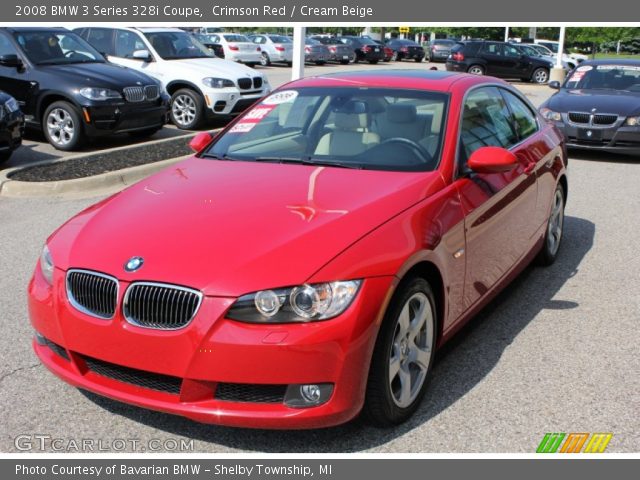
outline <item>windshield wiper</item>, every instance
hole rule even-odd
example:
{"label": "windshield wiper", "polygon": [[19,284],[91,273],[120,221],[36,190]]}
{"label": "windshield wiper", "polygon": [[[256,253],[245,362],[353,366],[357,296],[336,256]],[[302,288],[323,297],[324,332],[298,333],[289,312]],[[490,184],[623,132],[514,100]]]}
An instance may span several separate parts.
{"label": "windshield wiper", "polygon": [[255,157],[252,161],[261,162],[269,162],[285,164],[298,164],[310,166],[324,166],[354,169],[363,169],[363,166],[359,164],[353,164],[322,160],[307,156],[308,157],[296,157],[274,156],[264,156],[262,157]]}

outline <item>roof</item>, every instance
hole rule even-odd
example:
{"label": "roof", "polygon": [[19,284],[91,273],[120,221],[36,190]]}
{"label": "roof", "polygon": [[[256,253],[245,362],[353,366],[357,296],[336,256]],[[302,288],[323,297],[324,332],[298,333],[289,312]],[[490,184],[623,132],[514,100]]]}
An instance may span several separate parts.
{"label": "roof", "polygon": [[579,64],[580,66],[585,65],[609,65],[613,64],[617,65],[640,66],[640,60],[628,59],[618,59],[614,57],[609,58],[594,60],[585,60]]}
{"label": "roof", "polygon": [[489,77],[482,77],[474,75],[437,70],[396,70],[344,72],[333,74],[329,74],[312,77],[308,77],[295,81],[296,87],[351,86],[356,87],[360,86],[375,87],[422,89],[436,91],[448,91],[453,84],[463,79],[475,83],[495,83],[496,79]]}
{"label": "roof", "polygon": [[70,32],[70,30],[66,28],[62,27],[39,27],[31,26],[29,27],[3,27],[2,29],[12,32]]}

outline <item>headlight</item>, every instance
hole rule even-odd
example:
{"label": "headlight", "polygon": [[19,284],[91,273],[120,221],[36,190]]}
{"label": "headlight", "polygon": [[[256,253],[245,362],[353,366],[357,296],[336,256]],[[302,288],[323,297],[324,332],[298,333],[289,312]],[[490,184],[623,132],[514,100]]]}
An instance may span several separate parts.
{"label": "headlight", "polygon": [[40,266],[41,272],[46,281],[52,286],[53,281],[54,263],[47,245],[46,244],[43,248],[40,258]]}
{"label": "headlight", "polygon": [[625,125],[630,126],[636,126],[640,125],[640,117],[628,117],[625,122]]}
{"label": "headlight", "polygon": [[99,88],[86,87],[79,91],[80,95],[88,99],[93,100],[101,101],[111,99],[117,99],[122,98],[120,93],[114,90]]}
{"label": "headlight", "polygon": [[562,121],[562,117],[560,113],[554,111],[547,108],[542,108],[541,107],[540,112],[544,119],[555,121]]}
{"label": "headlight", "polygon": [[208,87],[213,88],[220,88],[233,87],[235,86],[234,82],[228,79],[219,78],[211,77],[207,77],[202,80],[203,84]]}
{"label": "headlight", "polygon": [[290,288],[260,291],[240,297],[231,308],[227,314],[227,318],[245,322],[260,323],[284,323],[316,321],[329,319],[339,315],[347,309],[355,297],[362,282],[361,280],[351,280],[317,284],[307,284]]}

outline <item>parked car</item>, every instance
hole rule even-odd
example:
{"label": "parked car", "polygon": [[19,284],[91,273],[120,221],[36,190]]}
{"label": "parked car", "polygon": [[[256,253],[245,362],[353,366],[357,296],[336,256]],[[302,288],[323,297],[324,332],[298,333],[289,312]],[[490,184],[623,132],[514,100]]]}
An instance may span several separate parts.
{"label": "parked car", "polygon": [[557,82],[550,82],[549,86],[560,90],[541,105],[540,111],[543,117],[555,124],[565,134],[568,148],[606,151],[634,155],[640,155],[640,60],[629,60],[606,59],[602,60],[582,62],[561,85]]}
{"label": "parked car", "polygon": [[417,43],[413,41],[405,39],[391,39],[385,44],[394,51],[392,58],[393,61],[400,61],[404,59],[412,59],[417,62],[422,62],[425,56],[425,52],[423,47]]}
{"label": "parked car", "polygon": [[237,115],[271,90],[266,76],[246,66],[227,60],[216,58],[214,54],[188,33],[174,28],[152,27],[137,28],[111,27],[81,28],[75,30],[97,49],[106,53],[110,62],[142,71],[157,78],[171,96],[171,119],[179,129],[197,129],[207,117]]}
{"label": "parked car", "polygon": [[[24,128],[24,116],[16,99],[7,93],[0,91],[0,165],[8,160],[16,149],[21,145]],[[3,60],[0,55],[0,62]]]}
{"label": "parked car", "polygon": [[348,36],[343,36],[341,37],[337,37],[339,41],[350,46],[350,48],[355,52],[355,57],[354,62],[365,61],[369,62],[372,65],[384,60],[384,52],[383,47],[370,38],[366,37]]}
{"label": "parked car", "polygon": [[383,48],[384,57],[383,60],[385,62],[389,62],[393,59],[394,51],[393,49],[389,47],[381,41],[375,40],[374,41]]}
{"label": "parked car", "polygon": [[427,59],[431,62],[446,61],[451,52],[451,50],[456,43],[456,41],[448,39],[435,39],[429,43],[427,50]]}
{"label": "parked car", "polygon": [[336,37],[322,36],[314,36],[310,38],[318,41],[327,47],[329,54],[329,61],[337,62],[341,64],[347,64],[352,63],[355,59],[355,52],[347,45],[339,41]]}
{"label": "parked car", "polygon": [[207,48],[218,58],[225,59],[224,47],[220,44],[215,42],[209,34],[203,34],[197,33],[193,34],[194,38]]}
{"label": "parked car", "polygon": [[270,65],[273,63],[284,63],[290,66],[292,65],[293,53],[293,43],[289,37],[282,35],[268,34],[250,35],[249,39],[260,46],[261,50],[261,65],[266,66]]}
{"label": "parked car", "polygon": [[538,57],[533,57],[526,55],[515,46],[509,43],[479,40],[481,41],[467,41],[459,42],[452,48],[450,57],[446,60],[446,67],[447,71],[466,72],[478,75],[489,75],[504,78],[518,78],[524,81],[529,81],[540,84],[546,83],[549,79],[550,70],[553,66],[552,62]]}
{"label": "parked car", "polygon": [[36,27],[13,27],[0,29],[0,89],[15,97],[26,117],[27,125],[42,129],[47,141],[60,150],[73,150],[79,148],[87,138],[125,132],[135,135],[149,136],[159,130],[166,123],[169,97],[158,81],[143,73],[109,64],[100,53],[76,34],[64,28]]}
{"label": "parked car", "polygon": [[35,333],[33,347],[42,364],[71,385],[117,400],[210,423],[256,428],[319,428],[346,422],[362,412],[378,426],[404,422],[418,409],[425,394],[435,352],[533,260],[549,265],[559,256],[567,189],[566,160],[561,132],[541,118],[525,97],[504,81],[468,75],[418,70],[346,73],[300,79],[271,94],[214,137],[203,131],[191,141],[198,154],[83,211],[49,236],[28,288],[28,310]]}
{"label": "parked car", "polygon": [[[556,55],[558,54],[559,50],[559,42],[557,41],[542,39],[534,39],[534,44],[541,45],[549,49]],[[565,50],[563,53],[563,60],[568,61],[573,61],[576,65],[590,58],[586,55],[577,53],[567,53]]]}
{"label": "parked car", "polygon": [[314,63],[317,65],[322,65],[326,64],[329,59],[331,54],[327,46],[322,44],[322,43],[309,37],[305,38],[305,63]]}
{"label": "parked car", "polygon": [[222,58],[244,64],[252,67],[262,62],[262,55],[261,48],[244,35],[235,33],[226,33],[221,33],[209,34],[212,43],[220,45],[224,54]]}
{"label": "parked car", "polygon": [[[555,65],[557,58],[557,54],[544,45],[532,43],[518,43],[515,45],[519,46],[525,50],[525,53],[535,56],[531,51],[532,50],[540,56],[551,61]],[[564,69],[569,71],[575,68],[579,62],[574,58],[572,58],[565,54],[563,54],[561,62]]]}

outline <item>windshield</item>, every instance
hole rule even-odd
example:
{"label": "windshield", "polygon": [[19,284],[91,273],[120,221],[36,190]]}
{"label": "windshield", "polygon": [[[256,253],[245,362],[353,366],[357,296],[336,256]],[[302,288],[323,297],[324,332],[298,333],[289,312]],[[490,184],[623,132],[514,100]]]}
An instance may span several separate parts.
{"label": "windshield", "polygon": [[30,61],[37,65],[49,65],[87,63],[105,63],[104,57],[79,36],[72,32],[40,31],[33,31],[31,32],[18,32],[14,34],[14,37]]}
{"label": "windshield", "polygon": [[439,163],[448,99],[446,94],[426,91],[355,87],[325,88],[316,87],[277,91],[245,113],[234,125],[217,139],[203,157],[219,159],[303,164],[397,171],[427,171],[435,169]]}
{"label": "windshield", "polygon": [[602,89],[624,91],[640,92],[640,65],[622,65],[611,64],[607,65],[582,65],[576,68],[572,74],[564,84],[564,88],[573,89]]}
{"label": "windshield", "polygon": [[165,60],[187,59],[194,58],[215,58],[214,54],[191,35],[185,32],[147,32],[144,34],[160,57]]}

